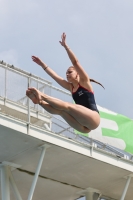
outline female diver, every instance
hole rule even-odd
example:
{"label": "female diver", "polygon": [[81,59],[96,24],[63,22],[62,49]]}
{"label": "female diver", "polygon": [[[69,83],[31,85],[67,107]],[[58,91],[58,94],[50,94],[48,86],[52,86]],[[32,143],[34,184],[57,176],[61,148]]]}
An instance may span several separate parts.
{"label": "female diver", "polygon": [[43,68],[47,73],[49,75],[60,85],[64,88],[70,91],[75,102],[75,104],[70,103],[62,101],[62,100],[55,98],[52,97],[42,93],[38,90],[35,88],[30,88],[26,91],[26,95],[32,100],[34,104],[38,104],[42,106],[46,111],[52,114],[56,114],[62,116],[69,125],[80,132],[85,133],[87,133],[95,129],[99,126],[100,120],[99,112],[96,105],[94,95],[93,89],[91,84],[90,81],[92,81],[99,84],[103,87],[100,83],[97,82],[92,79],[90,79],[88,75],[80,64],[78,60],[72,51],[68,46],[66,43],[66,35],[64,32],[61,37],[61,39],[60,43],[65,49],[71,61],[73,66],[71,66],[68,68],[66,73],[67,81],[62,78],[56,74],[53,70],[38,58],[39,57],[32,56],[32,60]]}

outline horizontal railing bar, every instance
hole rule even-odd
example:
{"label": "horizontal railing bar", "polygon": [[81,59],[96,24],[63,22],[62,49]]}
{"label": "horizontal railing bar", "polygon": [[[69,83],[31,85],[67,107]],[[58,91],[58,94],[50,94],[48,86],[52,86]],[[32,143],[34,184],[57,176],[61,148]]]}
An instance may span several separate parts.
{"label": "horizontal railing bar", "polygon": [[41,78],[27,72],[23,71],[20,70],[20,72],[18,68],[12,67],[14,68],[8,67],[8,65],[5,66],[5,65],[0,64],[0,66],[6,69],[7,68],[9,70],[24,76],[28,78],[30,77],[31,79],[32,81],[32,79],[37,81],[38,82],[46,85],[53,89],[56,89],[54,90],[59,91],[70,96],[71,96],[71,93],[61,89],[57,87],[51,85],[52,83],[51,82],[47,82],[47,81]]}

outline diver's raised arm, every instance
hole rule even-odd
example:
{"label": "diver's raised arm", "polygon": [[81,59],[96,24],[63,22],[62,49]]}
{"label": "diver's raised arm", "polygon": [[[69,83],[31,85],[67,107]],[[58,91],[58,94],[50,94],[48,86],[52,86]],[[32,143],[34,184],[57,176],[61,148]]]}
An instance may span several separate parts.
{"label": "diver's raised arm", "polygon": [[81,79],[83,79],[85,81],[89,81],[89,77],[88,75],[83,68],[79,62],[77,58],[70,48],[68,46],[66,43],[66,35],[64,32],[61,37],[62,41],[59,41],[60,43],[65,49],[66,50],[69,57],[72,63],[76,70],[79,74]]}
{"label": "diver's raised arm", "polygon": [[47,65],[39,58],[35,56],[32,56],[32,60],[43,68],[46,73],[50,76],[60,85],[64,88],[70,91],[70,83],[66,81],[66,80],[61,77],[55,72]]}

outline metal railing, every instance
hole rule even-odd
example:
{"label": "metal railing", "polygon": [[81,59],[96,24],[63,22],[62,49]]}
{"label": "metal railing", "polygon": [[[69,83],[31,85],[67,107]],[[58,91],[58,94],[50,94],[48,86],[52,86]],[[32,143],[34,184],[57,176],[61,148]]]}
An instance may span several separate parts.
{"label": "metal railing", "polygon": [[[72,102],[72,99],[70,93],[64,90],[58,88],[52,85],[52,83],[46,80],[36,76],[17,68],[12,65],[7,64],[1,61],[0,64],[0,86],[1,84],[0,93],[0,97],[4,99],[4,103],[5,102],[9,101],[23,107],[27,110],[25,117],[19,112],[14,113],[14,112],[6,107],[3,107],[2,110],[4,113],[12,115],[17,118],[25,121],[28,123],[35,123],[32,121],[36,121],[30,115],[31,110],[35,112],[39,115],[43,115],[50,120],[52,124],[54,125],[50,127],[53,132],[58,132],[62,131],[63,133],[63,128],[66,132],[66,128],[71,129],[67,124],[63,123],[63,119],[62,122],[62,127],[61,124],[61,119],[59,119],[60,124],[56,123],[57,119],[56,119],[50,114],[41,107],[41,106],[33,104],[26,95],[26,91],[28,87],[34,87],[44,93],[68,102]],[[42,128],[46,128],[46,126],[42,123],[37,122],[37,126],[39,124]]]}
{"label": "metal railing", "polygon": [[[126,158],[127,159],[133,160],[133,156],[123,151],[120,151],[117,149],[96,140],[81,135],[75,134],[74,130],[59,116],[53,116],[44,110],[41,106],[33,104],[26,95],[26,90],[29,86],[34,87],[38,89],[42,92],[52,96],[68,102],[72,102],[71,94],[68,92],[52,85],[52,83],[46,80],[31,74],[27,72],[17,68],[12,65],[7,64],[0,60],[0,97],[2,101],[3,99],[4,105],[1,104],[1,108],[0,112],[10,115],[14,117],[25,121],[28,126],[28,131],[30,128],[30,124],[33,124],[39,126],[44,129],[48,129],[55,133],[77,141],[85,145],[90,145],[94,144],[95,147],[102,149],[117,156]],[[7,105],[7,103],[13,104],[13,108]],[[50,127],[46,124],[51,123]]]}

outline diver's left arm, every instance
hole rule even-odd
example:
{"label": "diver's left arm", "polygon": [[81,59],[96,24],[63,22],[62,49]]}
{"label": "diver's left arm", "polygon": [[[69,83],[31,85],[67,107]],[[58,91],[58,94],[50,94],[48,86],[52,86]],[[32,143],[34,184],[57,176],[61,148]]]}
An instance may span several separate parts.
{"label": "diver's left arm", "polygon": [[60,41],[61,44],[65,49],[66,50],[69,57],[73,65],[80,76],[80,79],[85,80],[83,81],[87,82],[85,81],[90,82],[89,76],[88,75],[83,68],[79,62],[77,58],[73,52],[68,46],[66,43],[66,35],[67,34],[63,33],[61,39],[62,37],[62,41]]}

